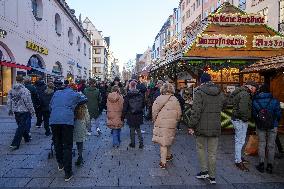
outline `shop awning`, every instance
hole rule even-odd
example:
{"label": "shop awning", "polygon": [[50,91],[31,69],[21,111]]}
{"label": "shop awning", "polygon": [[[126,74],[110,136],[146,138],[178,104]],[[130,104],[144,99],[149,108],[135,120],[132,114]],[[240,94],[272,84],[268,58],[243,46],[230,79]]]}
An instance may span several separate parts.
{"label": "shop awning", "polygon": [[276,71],[280,71],[284,69],[284,55],[279,55],[281,56],[275,56],[267,58],[266,58],[255,63],[241,71],[241,73],[256,73],[267,72]]}
{"label": "shop awning", "polygon": [[26,70],[31,70],[32,68],[28,66],[23,65],[15,63],[16,62],[4,61],[0,61],[0,65],[8,67],[21,69]]}

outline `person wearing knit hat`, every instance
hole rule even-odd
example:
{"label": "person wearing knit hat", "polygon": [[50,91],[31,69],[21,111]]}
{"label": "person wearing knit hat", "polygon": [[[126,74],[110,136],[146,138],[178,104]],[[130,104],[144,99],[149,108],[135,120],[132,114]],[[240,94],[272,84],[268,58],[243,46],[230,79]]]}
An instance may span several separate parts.
{"label": "person wearing knit hat", "polygon": [[135,132],[137,133],[139,141],[139,148],[141,149],[144,147],[143,142],[143,140],[140,125],[144,124],[143,123],[143,117],[144,103],[145,105],[144,99],[144,95],[136,88],[137,84],[137,82],[133,80],[129,84],[129,90],[126,96],[125,96],[123,108],[122,120],[127,119],[127,124],[129,125],[130,129],[130,136],[131,142],[128,147],[135,148]]}
{"label": "person wearing knit hat", "polygon": [[200,82],[202,83],[206,83],[211,81],[211,76],[207,73],[206,72],[202,74],[200,78]]}
{"label": "person wearing knit hat", "polygon": [[207,73],[203,73],[200,79],[201,84],[195,91],[192,106],[191,114],[188,123],[188,130],[189,134],[195,134],[196,142],[196,147],[201,169],[200,172],[196,176],[197,179],[201,179],[208,178],[211,185],[212,184],[216,184],[216,161],[218,145],[219,140],[221,133],[221,114],[223,107],[225,103],[225,98],[220,87],[212,82],[211,81],[211,76]]}
{"label": "person wearing knit hat", "polygon": [[232,93],[230,98],[232,99],[233,105],[233,109],[231,121],[234,127],[235,131],[235,164],[237,168],[243,171],[249,171],[249,169],[243,164],[248,162],[242,157],[242,150],[244,146],[246,140],[246,136],[248,127],[248,121],[251,119],[252,115],[252,96],[256,93],[258,85],[255,82],[251,81],[247,81],[243,86],[238,88]]}

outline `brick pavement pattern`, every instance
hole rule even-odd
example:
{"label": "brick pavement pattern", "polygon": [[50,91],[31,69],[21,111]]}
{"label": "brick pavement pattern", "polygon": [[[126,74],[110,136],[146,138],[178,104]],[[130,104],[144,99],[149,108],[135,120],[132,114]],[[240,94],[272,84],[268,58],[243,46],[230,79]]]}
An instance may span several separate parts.
{"label": "brick pavement pattern", "polygon": [[[58,172],[55,157],[52,159],[48,159],[48,154],[50,150],[51,138],[44,135],[44,128],[39,129],[32,125],[32,142],[25,144],[23,141],[19,150],[14,151],[10,151],[9,146],[15,132],[16,126],[14,119],[0,114],[0,188],[9,187],[54,187],[119,188],[209,188],[261,188],[265,189],[272,188],[284,188],[284,159],[276,159],[274,174],[270,175],[265,173],[261,174],[256,171],[254,167],[257,163],[257,157],[247,157],[250,162],[249,167],[251,171],[247,173],[237,170],[234,166],[234,150],[233,135],[222,135],[218,149],[216,186],[209,186],[207,181],[203,181],[195,179],[195,175],[199,170],[194,137],[188,136],[185,130],[177,132],[176,141],[172,148],[174,157],[174,161],[170,163],[167,170],[161,170],[158,165],[160,158],[159,151],[159,146],[152,143],[152,122],[146,122],[141,128],[147,132],[144,135],[145,147],[143,150],[138,149],[137,145],[135,149],[128,149],[129,139],[129,129],[126,125],[122,131],[122,143],[119,149],[112,148],[112,138],[109,130],[105,124],[105,115],[103,115],[92,125],[99,125],[103,132],[100,136],[93,135],[89,137],[84,146],[84,165],[80,168],[73,166],[74,178],[68,183],[64,182],[64,172]],[[73,160],[77,158],[77,153]]]}

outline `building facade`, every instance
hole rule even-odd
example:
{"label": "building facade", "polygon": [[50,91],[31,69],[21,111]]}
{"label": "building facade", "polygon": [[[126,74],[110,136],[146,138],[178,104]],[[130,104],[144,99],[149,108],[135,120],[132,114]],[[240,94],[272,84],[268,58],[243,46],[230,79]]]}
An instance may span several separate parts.
{"label": "building facade", "polygon": [[6,64],[0,68],[0,104],[6,103],[6,94],[11,88],[17,74],[30,75],[35,80],[39,77],[43,77],[49,79],[53,79],[54,77],[65,78],[72,80],[79,78],[89,78],[89,74],[91,69],[91,42],[89,36],[84,30],[80,21],[76,18],[74,10],[69,8],[68,4],[63,0],[52,0],[48,1],[42,0],[2,0],[0,4],[0,32],[6,35],[1,34],[0,43],[0,57],[2,62],[7,62],[11,61],[24,66],[28,66],[32,70],[24,70],[14,64]]}
{"label": "building facade", "polygon": [[86,29],[91,38],[92,44],[92,68],[91,77],[103,81],[107,79],[108,71],[108,63],[109,45],[106,40],[103,36],[101,31],[99,31],[91,21],[89,18],[86,18],[83,23],[84,28]]}
{"label": "building facade", "polygon": [[275,30],[283,33],[284,31],[284,0],[247,0],[246,5],[246,11],[249,13],[257,13],[263,15],[266,19],[267,24]]}

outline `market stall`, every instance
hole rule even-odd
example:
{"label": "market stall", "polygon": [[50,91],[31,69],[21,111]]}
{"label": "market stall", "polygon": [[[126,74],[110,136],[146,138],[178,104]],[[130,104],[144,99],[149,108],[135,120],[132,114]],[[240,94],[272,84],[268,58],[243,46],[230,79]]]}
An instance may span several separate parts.
{"label": "market stall", "polygon": [[[177,78],[178,73],[186,71],[195,79],[198,86],[199,77],[204,72],[211,73],[213,81],[221,86],[225,93],[231,93],[238,86],[249,80],[253,80],[260,84],[264,82],[264,77],[258,73],[249,73],[239,74],[243,69],[266,57],[284,54],[284,37],[265,24],[265,18],[260,15],[252,14],[247,14],[229,3],[224,3],[217,10],[202,21],[197,21],[188,26],[185,32],[185,36],[181,42],[174,41],[165,47],[166,55],[166,59],[153,67],[151,71],[151,76],[156,79],[166,77],[165,75],[173,80],[179,88]],[[222,119],[223,127],[231,127],[230,120],[230,110],[223,112]]]}

